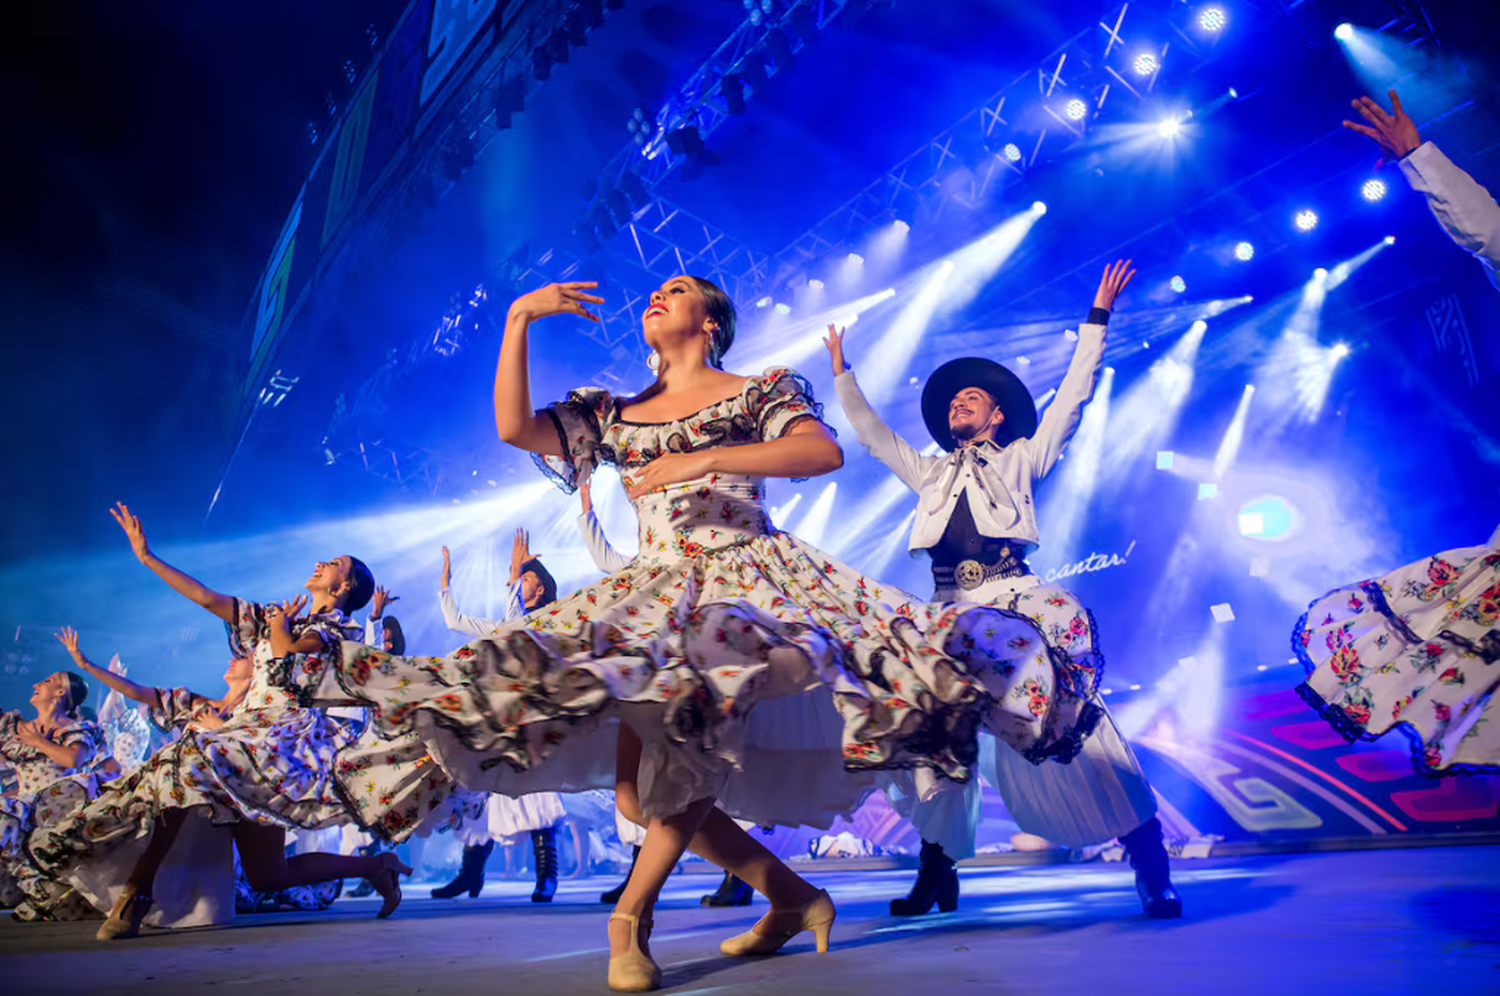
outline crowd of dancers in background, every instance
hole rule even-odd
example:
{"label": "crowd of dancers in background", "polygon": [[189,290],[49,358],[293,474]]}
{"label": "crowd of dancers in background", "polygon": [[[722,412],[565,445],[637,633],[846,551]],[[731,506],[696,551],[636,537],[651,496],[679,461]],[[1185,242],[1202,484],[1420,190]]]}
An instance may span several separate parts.
{"label": "crowd of dancers in background", "polygon": [[[531,845],[537,882],[531,901],[550,902],[558,884],[558,828],[571,828],[577,865],[587,870],[591,837],[614,831],[635,857],[628,877],[609,893],[609,985],[641,992],[662,984],[649,948],[657,896],[686,849],[725,869],[712,904],[744,904],[758,891],[771,911],[720,949],[727,955],[769,954],[805,929],[827,951],[835,904],[757,841],[753,826],[826,826],[884,790],[923,837],[917,883],[890,907],[894,916],[957,908],[957,861],[973,855],[980,777],[996,787],[1020,829],[1071,848],[1119,839],[1128,855],[1146,916],[1182,916],[1150,785],[1098,692],[1103,660],[1092,615],[1072,593],[1033,574],[1025,558],[1039,543],[1032,491],[1072,437],[1102,367],[1109,314],[1135,271],[1124,260],[1106,267],[1056,397],[1040,417],[1025,384],[1002,365],[980,357],[954,360],[933,371],[922,392],[922,418],[943,453],[929,456],[889,429],[861,392],[838,328],[826,337],[836,396],[863,445],[917,495],[910,549],[931,559],[933,592],[919,598],[857,572],[771,525],[763,503],[765,477],[806,478],[838,469],[843,457],[805,378],[784,367],[743,378],[721,368],[735,332],[734,305],[712,282],[682,275],[655,290],[642,320],[656,382],[633,398],[585,388],[540,411],[530,403],[526,333],[533,322],[560,313],[593,320],[594,284],[554,284],[517,299],[508,317],[495,378],[495,419],[502,441],[534,453],[539,469],[584,498],[579,526],[604,579],[565,595],[518,531],[502,619],[464,616],[451,593],[446,547],[438,594],[448,627],[473,639],[444,657],[409,656],[391,595],[362,560],[345,553],[317,563],[297,599],[263,604],[217,591],[155,555],[139,518],[123,503],[111,511],[140,562],[169,587],[226,623],[231,657],[220,688],[158,688],[135,683],[118,662],[97,666],[70,628],[56,634],[77,667],[36,683],[29,714],[0,713],[0,897],[22,920],[100,917],[100,940],[134,937],[143,928],[225,923],[238,908],[327,905],[345,878],[380,897],[379,917],[397,910],[408,868],[393,846],[447,831],[464,846],[458,875],[433,896],[478,895],[494,845]],[[1500,666],[1500,551],[1492,543],[1437,555],[1320,598],[1294,630],[1309,675],[1299,691],[1351,740],[1402,728],[1416,741],[1415,765],[1431,775],[1500,764],[1500,726],[1488,716]],[[1421,143],[1393,92],[1394,111],[1362,99],[1356,129],[1381,143],[1457,241],[1493,269],[1500,254],[1500,206],[1429,143]],[[589,505],[588,476],[602,462],[617,466],[639,521],[639,554],[627,559],[610,548]],[[288,853],[288,834],[308,842],[337,827],[337,847]],[[88,677],[109,689],[97,720],[87,712]]]}

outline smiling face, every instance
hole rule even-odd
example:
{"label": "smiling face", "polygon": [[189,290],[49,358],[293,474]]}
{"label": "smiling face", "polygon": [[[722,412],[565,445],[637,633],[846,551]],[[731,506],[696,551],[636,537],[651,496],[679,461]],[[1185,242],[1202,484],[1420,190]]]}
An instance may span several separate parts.
{"label": "smiling face", "polygon": [[648,345],[659,352],[679,350],[685,343],[698,342],[707,355],[716,324],[709,316],[706,299],[694,279],[688,276],[677,276],[667,281],[651,295],[651,302],[643,314],[643,334]]}
{"label": "smiling face", "polygon": [[66,672],[56,672],[34,685],[30,701],[39,711],[44,713],[51,709],[54,704],[59,702],[66,703],[69,692],[69,684]]}
{"label": "smiling face", "polygon": [[230,658],[223,676],[226,683],[233,684],[240,682],[246,682],[251,679],[253,671],[253,659],[248,656]]}
{"label": "smiling face", "polygon": [[305,584],[306,589],[313,594],[327,594],[336,597],[347,590],[353,563],[351,556],[342,555],[325,562],[318,562],[313,572]]}
{"label": "smiling face", "polygon": [[995,433],[1004,422],[1004,415],[993,397],[985,390],[975,387],[969,387],[958,392],[950,403],[948,415],[949,429],[956,442],[963,444],[994,438]]}

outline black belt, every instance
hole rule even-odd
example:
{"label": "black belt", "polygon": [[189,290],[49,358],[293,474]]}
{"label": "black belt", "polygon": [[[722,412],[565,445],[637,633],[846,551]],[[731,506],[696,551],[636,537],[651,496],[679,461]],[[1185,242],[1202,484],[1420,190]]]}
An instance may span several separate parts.
{"label": "black belt", "polygon": [[994,551],[986,551],[980,558],[966,559],[955,564],[933,562],[932,569],[935,586],[940,589],[972,590],[991,580],[1026,576],[1033,573],[1029,566],[1008,543]]}

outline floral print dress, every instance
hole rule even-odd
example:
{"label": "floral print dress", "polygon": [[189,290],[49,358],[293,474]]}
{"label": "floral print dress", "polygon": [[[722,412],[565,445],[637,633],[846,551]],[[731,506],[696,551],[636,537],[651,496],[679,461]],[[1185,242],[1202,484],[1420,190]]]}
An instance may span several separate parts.
{"label": "floral print dress", "polygon": [[[260,605],[237,599],[229,638],[236,653],[250,652],[256,664],[246,699],[213,728],[201,721],[212,707],[208,699],[184,688],[159,691],[151,713],[161,728],[180,730],[179,738],[158,750],[134,771],[118,779],[89,804],[77,808],[52,825],[37,827],[27,845],[33,861],[47,877],[65,885],[108,880],[116,891],[128,869],[112,852],[134,855],[164,809],[192,809],[217,826],[245,820],[286,828],[317,829],[352,821],[351,812],[341,799],[333,771],[340,750],[351,745],[347,729],[318,710],[300,708],[291,694],[267,682],[271,651],[265,612]],[[293,637],[316,631],[331,651],[358,631],[341,612],[328,612],[293,620]],[[88,897],[95,906],[107,910],[110,899],[104,888],[91,888]],[[222,874],[232,875],[229,852],[225,850]]]}
{"label": "floral print dress", "polygon": [[1335,590],[1313,602],[1294,630],[1293,647],[1309,674],[1297,691],[1350,741],[1374,739],[1397,727],[1410,737],[1416,771],[1429,776],[1500,769],[1500,712],[1495,693],[1500,687],[1500,548],[1483,546],[1447,551],[1407,565],[1381,577]]}
{"label": "floral print dress", "polygon": [[52,739],[62,746],[82,748],[77,766],[65,768],[40,750],[21,742],[18,733],[23,720],[19,712],[0,712],[0,766],[11,772],[5,793],[0,795],[0,906],[11,907],[23,901],[28,879],[35,876],[24,856],[23,842],[34,827],[53,824],[79,805],[97,795],[103,780],[95,770],[97,762],[107,757],[103,732],[97,723],[77,718],[53,732]]}
{"label": "floral print dress", "polygon": [[[762,479],[718,473],[637,498],[641,553],[627,568],[440,658],[400,657],[350,643],[336,656],[282,659],[279,680],[299,689],[305,703],[368,702],[375,723],[392,732],[416,730],[448,774],[468,788],[517,795],[545,789],[567,792],[612,784],[615,722],[628,723],[644,741],[638,788],[647,815],[668,815],[711,795],[731,814],[758,822],[826,826],[835,815],[850,812],[875,785],[875,769],[927,766],[956,780],[970,777],[981,726],[1036,762],[1073,757],[1096,714],[1089,702],[1097,677],[1063,655],[1034,654],[1038,634],[1033,620],[979,605],[929,606],[838,563],[769,522]],[[549,409],[566,456],[539,462],[568,490],[602,461],[617,464],[627,480],[661,454],[778,440],[799,422],[822,415],[805,380],[788,369],[746,379],[739,393],[674,422],[640,423],[621,419],[618,400],[604,390],[582,389]]]}

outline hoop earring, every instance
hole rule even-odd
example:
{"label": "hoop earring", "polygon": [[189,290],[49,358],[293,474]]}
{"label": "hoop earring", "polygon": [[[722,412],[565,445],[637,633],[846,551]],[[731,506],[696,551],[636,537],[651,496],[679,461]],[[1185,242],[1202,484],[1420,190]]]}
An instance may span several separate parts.
{"label": "hoop earring", "polygon": [[659,353],[653,349],[646,359],[646,364],[653,374],[658,373],[661,361]]}

